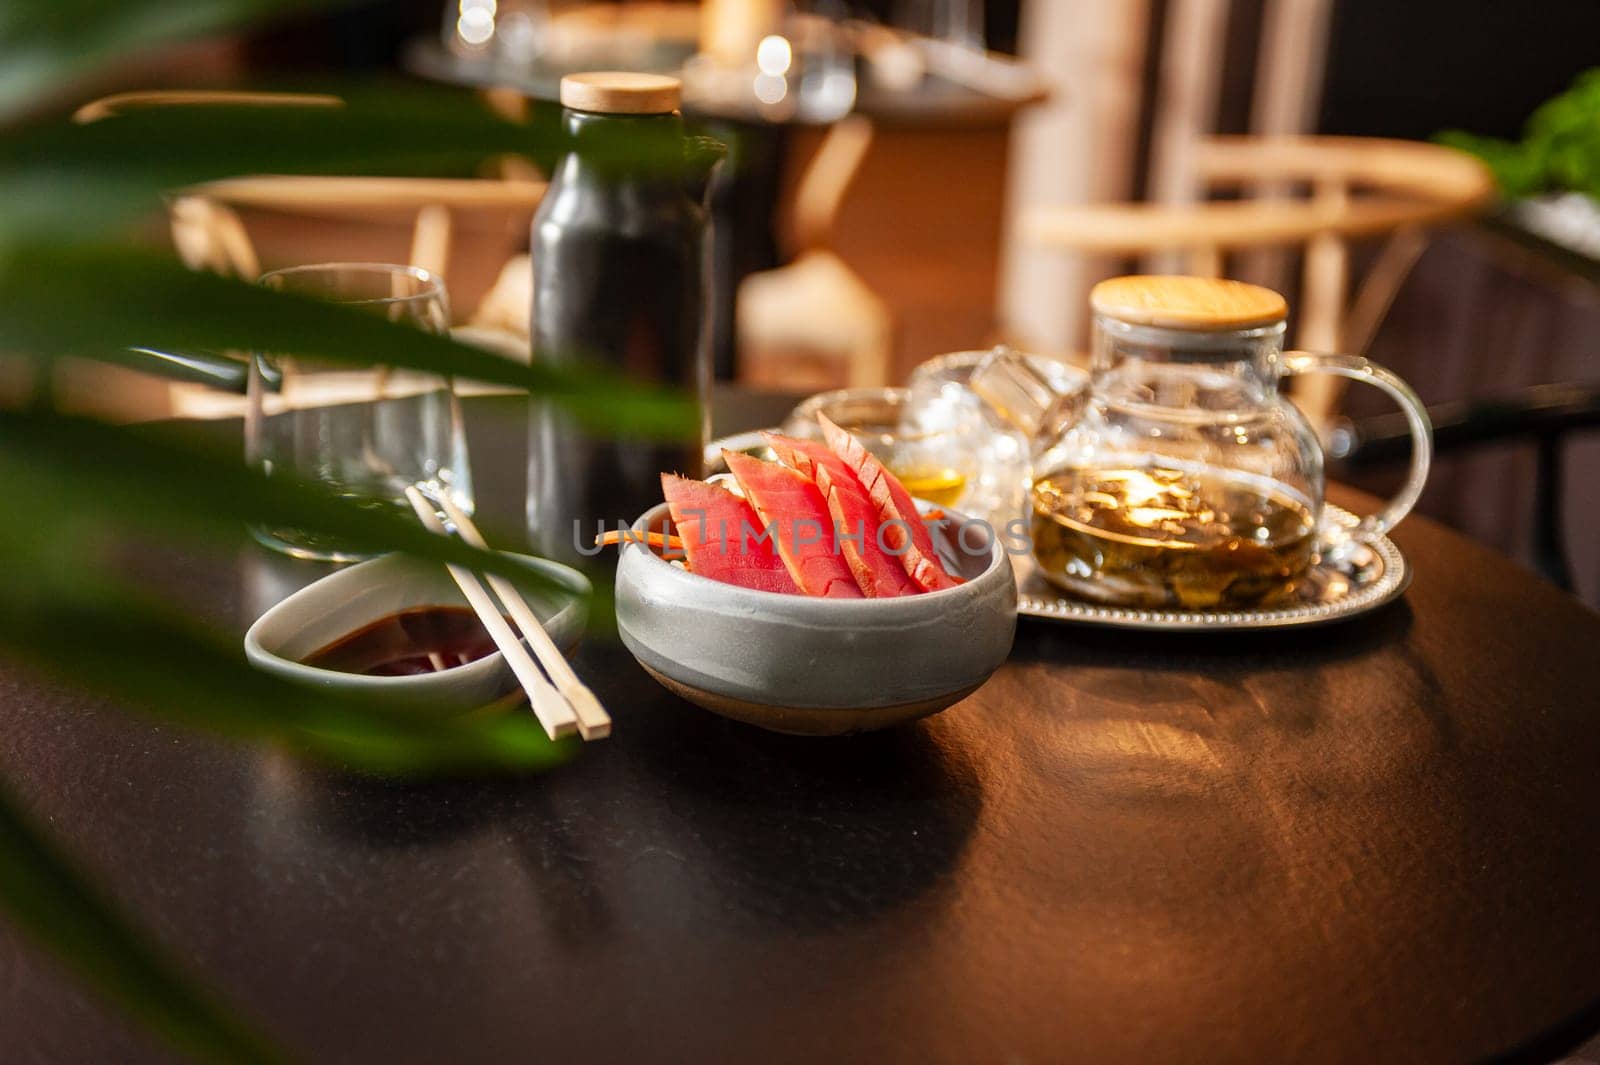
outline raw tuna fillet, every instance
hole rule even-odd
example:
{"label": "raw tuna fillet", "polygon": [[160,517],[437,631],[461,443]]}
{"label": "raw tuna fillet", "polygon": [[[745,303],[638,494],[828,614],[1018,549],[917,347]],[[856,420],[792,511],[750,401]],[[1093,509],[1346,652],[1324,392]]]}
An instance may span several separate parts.
{"label": "raw tuna fillet", "polygon": [[807,594],[820,597],[859,598],[863,595],[843,557],[834,551],[831,519],[822,493],[811,480],[793,469],[724,449],[723,457],[761,522],[771,529],[771,539],[796,585]]}
{"label": "raw tuna fillet", "polygon": [[829,448],[855,473],[860,484],[876,507],[881,521],[902,523],[885,527],[882,536],[911,578],[925,590],[938,590],[957,586],[961,582],[946,571],[936,554],[931,539],[911,496],[892,473],[856,439],[825,416],[818,415]]}
{"label": "raw tuna fillet", "polygon": [[765,438],[783,464],[810,478],[822,493],[836,531],[837,546],[863,594],[869,597],[891,597],[921,593],[924,589],[909,576],[899,559],[879,547],[878,534],[881,523],[877,508],[848,466],[822,442],[792,438],[773,433],[764,433]]}
{"label": "raw tuna fillet", "polygon": [[799,590],[770,541],[759,541],[755,535],[746,535],[745,528],[759,533],[762,524],[749,504],[724,487],[665,473],[661,477],[664,495],[691,571],[718,581],[754,589],[798,595]]}

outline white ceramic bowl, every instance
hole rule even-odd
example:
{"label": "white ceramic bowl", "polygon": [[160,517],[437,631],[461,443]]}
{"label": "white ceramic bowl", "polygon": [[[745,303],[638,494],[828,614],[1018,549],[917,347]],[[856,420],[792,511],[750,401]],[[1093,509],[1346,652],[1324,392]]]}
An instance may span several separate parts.
{"label": "white ceramic bowl", "polygon": [[[772,730],[799,734],[830,735],[881,728],[938,712],[974,692],[1009,656],[1016,624],[1017,592],[1010,564],[1000,542],[992,542],[983,555],[941,551],[966,582],[953,589],[889,599],[833,600],[744,589],[687,572],[638,544],[627,544],[620,553],[616,583],[616,614],[621,637],[632,654],[664,687],[711,711]],[[659,530],[668,518],[664,503],[645,513],[634,525],[635,531]]]}
{"label": "white ceramic bowl", "polygon": [[[443,566],[394,554],[353,565],[311,583],[267,610],[248,630],[243,641],[247,658],[259,668],[302,683],[377,696],[386,696],[429,712],[455,714],[485,706],[515,687],[515,678],[498,651],[473,662],[434,673],[411,676],[367,676],[307,666],[303,659],[345,635],[401,610],[425,606],[469,606]],[[516,559],[551,578],[567,592],[523,587],[524,596],[559,648],[574,646],[583,631],[591,585],[575,569],[518,554]]]}

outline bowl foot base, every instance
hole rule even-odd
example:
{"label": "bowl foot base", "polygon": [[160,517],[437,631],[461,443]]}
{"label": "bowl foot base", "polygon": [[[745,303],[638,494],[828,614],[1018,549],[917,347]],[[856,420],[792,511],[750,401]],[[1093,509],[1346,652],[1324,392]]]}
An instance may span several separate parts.
{"label": "bowl foot base", "polygon": [[773,731],[795,735],[822,736],[837,735],[881,729],[936,713],[964,699],[982,685],[976,685],[932,698],[887,706],[858,709],[841,708],[800,708],[749,702],[690,686],[666,676],[641,662],[644,669],[661,685],[684,699],[716,714]]}

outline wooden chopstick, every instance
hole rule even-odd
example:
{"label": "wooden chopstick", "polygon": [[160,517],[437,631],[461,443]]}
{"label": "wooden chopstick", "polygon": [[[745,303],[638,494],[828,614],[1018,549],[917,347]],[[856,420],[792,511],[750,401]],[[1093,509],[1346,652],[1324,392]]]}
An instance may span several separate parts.
{"label": "wooden chopstick", "polygon": [[[520,639],[507,623],[492,598],[473,573],[457,565],[447,564],[446,568],[526,691],[535,714],[550,739],[558,739],[577,731],[578,723],[572,706],[547,680],[523,646]],[[435,534],[449,535],[434,508],[414,486],[407,486],[404,493],[425,527]]]}
{"label": "wooden chopstick", "polygon": [[[579,733],[586,740],[602,738],[610,734],[611,719],[593,692],[581,681],[522,596],[510,582],[496,575],[486,575],[489,583],[523,633],[534,653],[557,689],[568,700],[576,714]],[[463,540],[471,546],[486,550],[489,546],[470,518],[443,492],[435,498]]]}

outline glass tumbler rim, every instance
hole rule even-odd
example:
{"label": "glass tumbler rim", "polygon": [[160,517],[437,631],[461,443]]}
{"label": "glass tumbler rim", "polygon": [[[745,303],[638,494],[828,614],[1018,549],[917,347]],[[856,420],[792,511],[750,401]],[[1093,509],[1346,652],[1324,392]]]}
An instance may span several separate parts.
{"label": "glass tumbler rim", "polygon": [[[793,430],[796,422],[804,423],[808,431],[815,431],[816,415],[828,414],[831,419],[838,421],[836,407],[858,402],[863,405],[880,404],[885,408],[903,409],[909,402],[911,393],[908,388],[893,386],[860,386],[828,390],[810,395],[799,402],[784,419],[784,428]],[[857,424],[840,424],[853,435],[865,435],[877,438],[899,435],[895,426],[886,421],[865,431]]]}
{"label": "glass tumbler rim", "polygon": [[308,277],[320,274],[363,273],[379,276],[405,276],[421,285],[418,291],[397,296],[346,297],[335,293],[320,293],[316,297],[327,302],[350,306],[394,306],[445,298],[444,282],[433,272],[415,265],[362,261],[341,261],[293,265],[265,272],[257,277],[256,284],[263,285],[278,278]]}
{"label": "glass tumbler rim", "polygon": [[829,390],[811,395],[796,405],[784,419],[783,428],[798,432],[797,422],[812,427],[818,413],[827,414],[847,431],[861,439],[894,440],[909,443],[937,439],[950,434],[968,431],[967,427],[928,429],[888,421],[866,425],[848,424],[833,415],[828,407],[853,403],[880,404],[886,409],[902,411],[910,406],[914,397],[911,389],[904,386],[858,386]]}
{"label": "glass tumbler rim", "polygon": [[808,407],[820,408],[833,403],[855,400],[868,401],[875,398],[892,403],[906,401],[910,396],[910,391],[906,386],[859,386],[831,389],[811,394],[803,399],[795,408]]}

